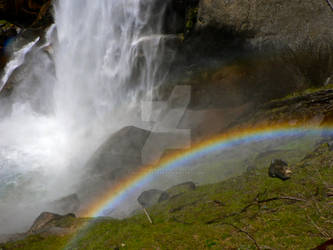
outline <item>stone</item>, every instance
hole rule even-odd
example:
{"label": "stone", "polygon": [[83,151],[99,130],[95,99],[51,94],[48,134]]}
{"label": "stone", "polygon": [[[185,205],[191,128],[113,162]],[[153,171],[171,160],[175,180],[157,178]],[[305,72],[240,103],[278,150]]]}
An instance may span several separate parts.
{"label": "stone", "polygon": [[48,212],[44,212],[40,214],[34,222],[32,226],[29,231],[30,233],[34,233],[40,230],[53,220],[58,219],[61,217],[60,215]]}
{"label": "stone", "polygon": [[151,132],[143,129],[132,126],[128,126],[123,128],[109,136],[95,152],[85,166],[86,172],[84,176],[84,181],[82,181],[76,192],[80,197],[81,201],[84,203],[90,199],[94,199],[96,195],[101,193],[106,188],[132,173],[142,165],[142,160],[141,151],[147,139]]}
{"label": "stone", "polygon": [[187,182],[183,183],[173,186],[167,190],[166,191],[169,195],[171,197],[177,196],[189,191],[192,191],[196,189],[196,187],[195,183],[191,182]]}
{"label": "stone", "polygon": [[125,127],[110,136],[97,150],[87,164],[90,169],[92,174],[98,174],[109,180],[114,180],[130,172],[136,168],[141,165],[142,160],[141,153],[143,147],[147,139],[150,134],[150,131],[131,126]]}
{"label": "stone", "polygon": [[284,161],[279,159],[275,159],[271,162],[268,173],[270,177],[274,178],[278,178],[284,181],[291,178],[290,177],[290,176],[292,173],[291,169],[289,168],[287,163]]}
{"label": "stone", "polygon": [[52,227],[51,223],[60,219],[68,217],[72,217],[75,218],[75,215],[73,214],[69,214],[64,216],[57,214],[48,212],[44,212],[40,214],[34,222],[28,233],[38,233],[43,231],[49,229],[52,231],[52,228],[56,228],[57,227]]}
{"label": "stone", "polygon": [[151,207],[152,206],[156,204],[166,200],[169,198],[169,194],[167,192],[155,189],[151,189],[143,192],[141,194],[138,198],[137,200],[140,205],[145,208]]}

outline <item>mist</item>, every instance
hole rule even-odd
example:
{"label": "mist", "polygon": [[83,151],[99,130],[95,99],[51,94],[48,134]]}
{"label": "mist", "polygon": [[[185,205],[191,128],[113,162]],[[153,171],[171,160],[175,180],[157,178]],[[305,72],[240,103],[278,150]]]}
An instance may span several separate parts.
{"label": "mist", "polygon": [[157,7],[146,0],[109,1],[105,0],[98,1],[80,0],[71,1],[60,0],[55,3],[54,9],[55,25],[51,26],[44,37],[39,37],[25,42],[21,47],[22,41],[15,42],[10,60],[2,77],[2,88],[8,81],[16,85],[10,97],[1,99],[0,115],[0,234],[6,234],[26,231],[41,211],[52,210],[49,204],[53,201],[76,192],[84,174],[87,161],[108,136],[124,126],[131,125],[146,127],[150,125],[141,121],[140,104],[142,100],[151,100],[154,89],[162,83],[168,71],[166,65],[161,69],[162,59],[165,49],[163,36],[161,36],[161,18],[166,7],[162,4]]}

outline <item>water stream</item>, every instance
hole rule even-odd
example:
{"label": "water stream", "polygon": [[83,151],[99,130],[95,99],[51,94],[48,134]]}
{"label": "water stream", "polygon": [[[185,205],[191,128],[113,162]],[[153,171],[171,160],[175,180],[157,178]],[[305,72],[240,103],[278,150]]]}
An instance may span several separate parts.
{"label": "water stream", "polygon": [[108,135],[126,125],[140,125],[140,114],[138,110],[141,100],[151,99],[153,88],[162,83],[167,71],[161,69],[162,56],[164,52],[163,38],[161,34],[162,18],[165,6],[154,6],[151,0],[101,0],[97,1],[85,0],[58,0],[55,9],[55,25],[50,28],[46,35],[46,42],[40,45],[37,38],[14,53],[1,78],[0,91],[10,79],[16,85],[11,96],[0,101],[0,233],[10,233],[26,230],[33,220],[45,207],[45,203],[71,193],[72,189],[80,180],[85,162]]}

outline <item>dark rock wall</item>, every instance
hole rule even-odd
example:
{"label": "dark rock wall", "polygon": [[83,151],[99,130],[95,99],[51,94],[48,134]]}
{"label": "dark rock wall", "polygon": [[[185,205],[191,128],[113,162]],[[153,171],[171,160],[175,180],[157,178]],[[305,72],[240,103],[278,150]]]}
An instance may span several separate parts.
{"label": "dark rock wall", "polygon": [[333,21],[333,13],[325,1],[299,0],[282,1],[277,0],[201,0],[199,5],[198,22],[196,28],[198,30],[204,29],[210,26],[221,28],[228,26],[232,27],[236,32],[246,32],[250,31],[255,33],[254,39],[255,43],[259,45],[264,43],[271,42],[275,44],[280,43],[296,43],[308,38],[315,39],[333,39],[333,31],[330,25]]}
{"label": "dark rock wall", "polygon": [[0,19],[4,19],[9,21],[21,27],[28,27],[34,24],[36,25],[47,13],[52,1],[50,0],[0,0]]}
{"label": "dark rock wall", "polygon": [[20,35],[24,37],[29,36],[35,36],[45,31],[45,29],[53,23],[52,8],[52,0],[0,0],[0,70],[4,67],[8,60],[9,55],[5,49],[8,42]]}

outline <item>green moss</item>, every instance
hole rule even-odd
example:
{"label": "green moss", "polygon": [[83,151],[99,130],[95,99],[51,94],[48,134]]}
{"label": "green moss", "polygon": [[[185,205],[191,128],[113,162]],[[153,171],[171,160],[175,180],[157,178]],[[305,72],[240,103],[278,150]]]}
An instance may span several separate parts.
{"label": "green moss", "polygon": [[324,86],[309,88],[306,89],[301,91],[295,92],[292,93],[282,98],[274,100],[272,101],[282,101],[295,98],[296,97],[302,96],[310,94],[317,92],[321,90],[324,90],[333,89],[333,84],[329,84],[325,86]]}
{"label": "green moss", "polygon": [[196,22],[197,17],[198,13],[198,8],[196,7],[192,7],[188,9],[186,15],[186,20],[185,27],[186,33],[188,33],[193,29]]}
{"label": "green moss", "polygon": [[[251,235],[260,246],[268,246],[274,249],[310,249],[325,241],[325,233],[333,232],[333,224],[329,222],[333,215],[329,202],[333,200],[326,196],[326,186],[332,183],[333,170],[332,165],[333,152],[329,152],[327,144],[323,144],[309,153],[305,160],[295,159],[293,165],[294,174],[290,180],[284,182],[278,179],[269,178],[267,174],[267,164],[263,162],[261,167],[254,174],[243,174],[218,183],[200,186],[192,191],[186,192],[166,202],[161,203],[149,209],[153,222],[153,226],[148,222],[144,214],[140,213],[130,218],[123,220],[100,219],[96,221],[75,236],[75,240],[68,244],[72,236],[32,236],[22,241],[4,245],[5,249],[63,249],[66,245],[68,249],[223,249],[233,248],[244,249],[256,249],[254,244],[245,232]],[[305,138],[301,143],[291,142],[281,143],[280,148],[286,149],[307,148],[307,142]],[[278,200],[256,203],[256,200],[263,201],[275,197],[297,197],[306,201]],[[85,222],[81,218],[59,223],[63,226],[73,225],[77,221]]]}

